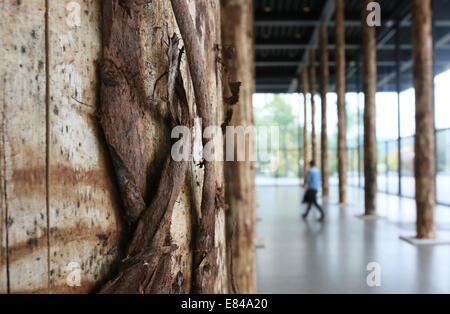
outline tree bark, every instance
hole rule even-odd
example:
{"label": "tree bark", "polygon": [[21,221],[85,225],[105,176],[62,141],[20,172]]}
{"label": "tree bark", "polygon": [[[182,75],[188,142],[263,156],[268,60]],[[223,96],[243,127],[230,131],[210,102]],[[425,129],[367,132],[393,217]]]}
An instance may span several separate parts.
{"label": "tree bark", "polygon": [[[133,1],[123,3],[117,0],[103,1],[103,57],[101,71],[101,123],[113,162],[125,209],[125,216],[132,229],[136,224],[131,241],[127,246],[126,257],[120,262],[118,274],[101,288],[101,293],[172,293],[171,254],[178,247],[171,244],[170,231],[171,221],[174,205],[184,185],[188,161],[175,162],[168,153],[155,195],[146,207],[143,186],[147,180],[145,169],[145,150],[148,145],[145,141],[144,112],[146,97],[141,66],[142,49],[139,35],[138,12],[140,3]],[[168,96],[167,104],[170,114],[169,120],[170,126],[183,125],[191,127],[192,123],[180,72],[181,54],[178,48],[179,40],[175,34],[169,41],[167,52],[169,61],[168,78]]]}
{"label": "tree bark", "polygon": [[436,237],[434,218],[435,196],[435,145],[433,91],[433,55],[432,32],[432,21],[431,0],[412,0],[412,33],[413,55],[413,70],[416,104],[416,124],[415,147],[415,180],[417,215],[417,238],[421,238],[431,239]]}
{"label": "tree bark", "polygon": [[328,147],[327,120],[327,97],[329,81],[329,67],[328,44],[328,29],[326,25],[322,25],[320,29],[320,76],[321,110],[321,119],[322,123],[321,128],[321,157],[322,179],[322,192],[323,196],[329,196],[329,170]]}
{"label": "tree bark", "polygon": [[304,162],[304,180],[306,180],[306,177],[309,170],[309,156],[308,133],[308,126],[307,103],[307,95],[309,90],[308,77],[308,68],[305,66],[302,71],[302,91],[304,98],[304,120],[303,143],[303,150],[304,154],[303,158]]}
{"label": "tree bark", "polygon": [[[201,210],[201,215],[195,237],[194,244],[194,269],[192,287],[192,292],[200,294],[210,293],[214,292],[215,275],[218,268],[217,261],[217,252],[215,245],[216,206],[215,202],[217,190],[215,172],[215,162],[205,159],[203,163],[204,167],[204,180],[202,193]],[[202,120],[202,134],[209,127],[214,125],[214,119],[212,107],[209,97],[205,63],[203,59],[200,43],[186,0],[171,0],[173,10],[186,50],[186,54],[192,79],[197,107],[199,115]],[[209,139],[203,137],[203,148],[207,145]]]}
{"label": "tree bark", "polygon": [[[255,163],[247,159],[242,162],[234,161],[225,163],[226,193],[226,200],[229,205],[228,211],[226,212],[228,283],[234,293],[241,293],[248,294],[255,293],[256,285],[256,275],[254,250],[256,194],[255,187]],[[237,104],[231,104],[229,109],[233,113],[229,126],[242,126],[246,128],[254,125],[253,114],[252,97],[254,90],[253,29],[253,5],[251,0],[221,0],[222,18],[222,37],[224,53],[224,61],[227,74],[224,78],[224,97],[231,93],[230,86],[238,81],[242,83]],[[249,150],[254,150],[254,143],[251,138],[246,138],[245,147]]]}
{"label": "tree bark", "polygon": [[377,174],[377,153],[376,130],[376,106],[375,101],[377,86],[376,46],[375,26],[369,26],[367,22],[367,18],[370,12],[366,7],[372,0],[364,0],[362,4],[362,20],[361,18],[362,34],[363,63],[362,67],[363,73],[363,88],[365,97],[364,116],[364,167],[365,189],[365,215],[374,215],[376,212]]}
{"label": "tree bark", "polygon": [[346,203],[347,199],[347,162],[346,139],[346,102],[345,98],[346,89],[345,38],[344,13],[344,0],[336,0],[336,11],[335,15],[336,33],[336,82],[337,100],[338,122],[338,164],[339,186],[339,199],[340,203]]}
{"label": "tree bark", "polygon": [[315,54],[315,50],[311,50],[310,53],[309,77],[310,81],[309,85],[310,89],[311,103],[311,127],[312,125],[311,134],[312,157],[312,159],[316,165],[318,160],[317,156],[317,145],[316,132],[315,117],[316,109],[314,96],[315,96],[316,73],[315,62],[316,59]]}

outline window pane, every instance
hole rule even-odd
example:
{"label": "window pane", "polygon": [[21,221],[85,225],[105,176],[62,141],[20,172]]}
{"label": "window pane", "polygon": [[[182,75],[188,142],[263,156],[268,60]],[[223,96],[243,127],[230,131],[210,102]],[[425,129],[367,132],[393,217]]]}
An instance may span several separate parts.
{"label": "window pane", "polygon": [[450,204],[450,130],[437,131],[437,190],[436,188],[437,196],[437,201],[441,203]]}
{"label": "window pane", "polygon": [[408,89],[400,94],[400,113],[401,135],[402,137],[414,135],[415,131],[415,93],[414,89]]}
{"label": "window pane", "polygon": [[386,165],[386,143],[384,142],[379,142],[378,144],[377,173],[377,180],[378,190],[380,191],[387,192],[387,188]]}
{"label": "window pane", "polygon": [[383,140],[398,139],[398,100],[397,93],[387,92],[380,92],[376,94],[376,105],[377,137],[378,140]]}
{"label": "window pane", "polygon": [[358,152],[357,148],[353,148],[348,150],[348,172],[347,170],[348,178],[348,184],[352,186],[358,186]]}
{"label": "window pane", "polygon": [[449,89],[450,83],[450,71],[445,72],[439,75],[435,78],[436,88],[435,92],[436,94],[435,100],[436,128],[450,128],[450,87]]}
{"label": "window pane", "polygon": [[398,194],[398,182],[399,178],[398,177],[398,142],[396,141],[389,141],[387,147],[387,160],[388,164],[387,167],[388,174],[387,178],[388,182],[388,192],[391,193]]}
{"label": "window pane", "polygon": [[358,93],[347,93],[346,96],[347,130],[347,147],[352,148],[356,147],[358,144]]}
{"label": "window pane", "polygon": [[412,137],[402,138],[401,147],[401,162],[402,166],[401,171],[402,179],[401,177],[402,191],[402,195],[411,197],[415,197],[415,191],[414,168],[414,138]]}

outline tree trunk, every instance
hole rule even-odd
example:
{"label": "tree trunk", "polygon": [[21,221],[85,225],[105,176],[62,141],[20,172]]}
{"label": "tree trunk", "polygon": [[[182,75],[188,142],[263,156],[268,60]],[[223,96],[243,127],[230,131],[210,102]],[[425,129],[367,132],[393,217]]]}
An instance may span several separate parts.
{"label": "tree trunk", "polygon": [[[243,162],[234,161],[225,163],[226,193],[226,198],[229,208],[226,213],[227,247],[228,284],[232,292],[248,294],[255,293],[256,289],[256,276],[254,246],[255,232],[255,212],[256,202],[255,179],[255,163],[247,159]],[[228,75],[224,76],[224,98],[231,97],[230,87],[237,82],[241,82],[238,104],[230,104],[228,109],[232,116],[229,125],[247,127],[254,126],[252,99],[254,88],[253,32],[253,5],[251,0],[221,0],[222,32],[223,46],[225,50],[224,57],[225,68]],[[250,138],[246,138],[245,143],[249,150],[254,150],[254,141]]]}
{"label": "tree trunk", "polygon": [[412,33],[413,55],[413,69],[416,104],[416,124],[415,147],[415,179],[417,214],[417,238],[423,238],[430,239],[435,238],[434,210],[435,204],[435,145],[433,91],[433,55],[432,32],[432,21],[431,0],[412,0]]}
{"label": "tree trunk", "polygon": [[311,121],[312,129],[311,134],[312,156],[312,160],[317,164],[317,146],[315,118],[316,109],[314,96],[315,96],[316,71],[315,64],[316,57],[315,56],[315,50],[311,50],[310,53],[309,77],[310,81],[309,85],[310,89],[311,103]]}
{"label": "tree trunk", "polygon": [[362,16],[361,25],[362,29],[363,69],[363,88],[365,97],[364,116],[364,161],[365,195],[365,215],[374,215],[376,212],[377,174],[377,153],[376,130],[376,108],[375,100],[377,85],[376,47],[375,26],[369,26],[367,22],[367,18],[370,12],[366,9],[371,0],[365,0],[362,4]]}
{"label": "tree trunk", "polygon": [[[205,180],[201,157],[195,157],[194,161],[175,162],[171,157],[171,131],[175,124],[190,127],[198,114],[204,115],[203,105],[197,110],[198,72],[188,69],[195,62],[206,68],[201,78],[205,82],[212,119],[211,125],[223,124],[222,69],[222,54],[219,1],[185,0],[189,7],[182,14],[191,14],[195,27],[187,31],[199,41],[201,60],[188,58],[182,47],[191,45],[190,37],[183,43],[169,0],[122,0],[78,1],[81,24],[76,26],[77,11],[66,8],[67,1],[51,0],[18,1],[5,0],[1,2],[0,24],[4,61],[0,65],[4,77],[0,84],[0,218],[0,292],[21,293],[84,293],[101,291],[114,293],[199,292],[197,283],[192,290],[193,260],[205,257],[208,261],[195,264],[197,281],[200,267],[211,274],[200,292],[228,293],[226,256],[223,165],[219,162],[214,163],[214,175],[208,170]],[[203,220],[214,221],[214,232],[208,232],[206,242],[213,253],[193,249],[195,243],[198,249],[202,232],[193,233],[206,225],[196,218],[201,209],[202,189],[217,186],[203,200],[213,204],[212,209],[204,210]],[[192,134],[193,147],[198,153],[202,148],[200,122],[195,119],[195,130]],[[67,280],[72,271],[80,273],[80,286],[69,286]],[[245,191],[235,186],[236,193]]]}
{"label": "tree trunk", "polygon": [[326,25],[322,25],[320,29],[320,76],[321,110],[321,157],[322,179],[322,192],[323,196],[329,196],[329,170],[328,147],[327,120],[327,99],[329,75],[329,67],[328,44],[328,29]]}
{"label": "tree trunk", "polygon": [[308,77],[308,68],[304,65],[302,72],[302,91],[304,98],[304,120],[303,143],[303,150],[304,154],[303,158],[304,162],[304,180],[306,180],[306,177],[309,170],[309,156],[308,133],[308,126],[307,103],[307,95],[309,90]]}
{"label": "tree trunk", "polygon": [[[140,0],[125,2],[112,0],[103,2],[104,9],[101,122],[114,164],[125,207],[125,213],[133,235],[127,246],[126,257],[121,261],[118,274],[100,290],[104,293],[214,293],[227,292],[225,260],[224,226],[216,220],[223,212],[223,179],[217,170],[215,160],[206,159],[202,164],[204,171],[202,180],[196,169],[190,169],[188,161],[175,162],[169,148],[158,153],[163,157],[160,173],[149,177],[147,152],[157,149],[159,145],[148,147],[155,140],[171,144],[170,131],[176,126],[186,126],[190,131],[194,126],[194,119],[196,111],[202,120],[202,129],[219,123],[221,107],[217,106],[221,91],[220,73],[216,63],[218,58],[213,49],[216,42],[220,42],[220,32],[210,32],[204,37],[204,23],[211,28],[218,20],[219,10],[196,0],[198,7],[195,27],[186,0],[172,1],[172,7],[183,41],[166,27],[159,35],[141,25],[147,21],[147,14],[151,14],[149,21],[157,24],[162,13],[172,12],[166,2],[151,2],[152,10],[143,11]],[[153,41],[152,36],[165,39],[164,55],[155,56],[156,43],[144,51],[141,47],[143,41]],[[146,128],[150,123],[162,123],[155,130],[161,134],[152,141],[146,141],[148,132]],[[147,188],[141,187],[140,183],[153,182],[155,189],[146,197]],[[155,62],[164,66],[156,71],[144,71],[141,65],[146,64],[149,69],[155,66]],[[148,81],[152,82],[153,93],[149,98],[146,94]],[[194,185],[201,188],[201,200],[197,199]],[[173,27],[174,21],[170,15],[163,18]],[[188,221],[193,224],[192,228],[179,228]],[[192,85],[184,82],[183,75],[192,79]],[[191,203],[195,210],[199,202],[200,213],[190,209]],[[149,73],[159,75],[157,79],[148,77]],[[189,71],[180,67],[182,63],[189,67]],[[190,145],[191,138],[185,138],[185,144]],[[192,234],[193,252],[190,247],[191,229]],[[156,161],[152,161],[152,168],[157,168]],[[203,147],[209,139],[203,138]],[[186,57],[182,62],[184,49]],[[147,98],[152,103],[148,107]],[[189,217],[192,211],[194,218]]]}
{"label": "tree trunk", "polygon": [[335,15],[336,31],[336,82],[337,100],[338,122],[338,164],[339,186],[339,199],[340,203],[346,203],[347,199],[346,192],[347,188],[346,184],[347,166],[346,135],[346,103],[345,96],[346,90],[345,39],[344,12],[344,0],[336,0],[336,11]]}
{"label": "tree trunk", "polygon": [[[133,233],[131,240],[127,247],[126,256],[121,262],[118,274],[101,289],[101,293],[172,293],[173,280],[171,272],[171,254],[179,247],[171,243],[170,230],[175,203],[184,185],[188,161],[175,162],[168,151],[157,189],[148,206],[146,205],[147,163],[146,148],[148,144],[145,134],[145,119],[146,97],[141,59],[142,53],[139,29],[138,4],[133,1],[123,4],[116,0],[103,1],[103,56],[101,70],[101,104],[100,109],[101,123],[114,166],[119,187],[121,191],[125,217]],[[167,92],[169,96],[168,100],[170,128],[180,124],[190,128],[193,119],[190,115],[185,91],[180,71],[181,53],[178,49],[179,40],[175,34],[168,42],[169,75]],[[180,119],[173,112],[181,112]],[[175,94],[175,90],[182,92]]]}

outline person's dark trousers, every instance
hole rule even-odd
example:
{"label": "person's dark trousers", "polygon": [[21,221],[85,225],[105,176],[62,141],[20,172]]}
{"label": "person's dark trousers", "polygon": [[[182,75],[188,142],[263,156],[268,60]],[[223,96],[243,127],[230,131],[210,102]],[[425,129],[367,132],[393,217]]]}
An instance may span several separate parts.
{"label": "person's dark trousers", "polygon": [[324,214],[323,210],[317,201],[317,195],[318,191],[316,190],[309,189],[307,192],[307,196],[306,199],[308,206],[307,204],[307,209],[304,215],[303,214],[303,218],[307,218],[313,204],[317,209],[318,209],[321,215],[320,219],[319,217],[319,221],[320,221],[324,219]]}

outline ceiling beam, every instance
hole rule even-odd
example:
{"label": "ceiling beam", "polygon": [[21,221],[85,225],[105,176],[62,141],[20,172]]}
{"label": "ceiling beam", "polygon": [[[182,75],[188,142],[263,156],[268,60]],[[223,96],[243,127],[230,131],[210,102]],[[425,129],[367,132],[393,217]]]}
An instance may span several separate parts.
{"label": "ceiling beam", "polygon": [[[316,47],[310,44],[255,44],[255,50],[307,50],[312,49]],[[382,44],[377,44],[377,50],[395,50],[396,48],[394,44],[388,44],[390,45]],[[346,50],[360,50],[360,45],[358,44],[346,44]],[[412,50],[412,44],[403,44],[400,46],[401,50]],[[439,50],[450,50],[450,45],[443,45],[439,47]],[[335,45],[333,44],[328,45],[329,50],[335,50]]]}
{"label": "ceiling beam", "polygon": [[[390,22],[377,39],[377,50],[382,50],[387,46],[387,42],[393,38],[397,32],[399,26],[411,23],[411,15],[409,7],[398,7],[398,13],[393,14],[397,16],[395,22]],[[353,65],[351,69],[348,70],[347,75],[347,80],[357,74],[357,68]],[[394,50],[397,48],[394,44],[390,46],[394,46]],[[400,45],[400,49],[402,50],[402,45]],[[411,48],[409,50],[413,49],[410,44]],[[391,50],[393,49],[388,49]]]}
{"label": "ceiling beam", "polygon": [[[377,84],[379,88],[381,88],[385,85],[387,84],[396,77],[396,71],[394,71],[384,76]],[[436,42],[435,47],[437,49],[441,49],[441,48],[446,46],[450,41],[450,34],[447,34],[440,39]],[[400,72],[404,72],[410,70],[413,65],[413,61],[409,61],[405,63],[400,67]]]}
{"label": "ceiling beam", "polygon": [[[297,78],[300,75],[301,67],[308,62],[309,55],[310,49],[317,47],[318,41],[318,37],[320,25],[329,24],[332,18],[333,14],[335,10],[335,0],[326,0],[324,6],[320,15],[319,24],[315,25],[314,30],[311,36],[308,46],[305,51],[301,62],[298,66],[296,73]],[[288,92],[295,92],[298,86],[298,81],[296,77],[291,82]]]}
{"label": "ceiling beam", "polygon": [[262,89],[267,90],[286,90],[286,88],[290,85],[288,84],[256,84],[255,86],[257,91]]}
{"label": "ceiling beam", "polygon": [[[303,20],[299,19],[285,20],[265,20],[261,19],[254,22],[254,27],[274,27],[278,26],[285,27],[316,27],[325,24],[330,26],[335,24],[331,20],[326,23],[322,23],[321,21],[317,20]],[[360,27],[362,21],[358,20],[345,20],[345,27]],[[450,20],[437,20],[436,23],[436,27],[450,27]],[[396,22],[393,20],[384,20],[382,26],[390,27]],[[400,25],[402,27],[410,27],[412,23],[408,20],[401,22]]]}
{"label": "ceiling beam", "polygon": [[[256,67],[291,67],[298,66],[299,62],[297,61],[272,61],[268,60],[270,61],[256,61],[255,64]],[[383,67],[394,67],[396,66],[396,62],[394,61],[378,61],[376,66]],[[446,66],[450,64],[450,60],[448,61],[436,61],[436,64],[442,66]],[[329,61],[329,67],[333,67],[337,64],[333,61]],[[316,66],[320,66],[320,62],[316,62]],[[403,64],[408,62],[402,62],[402,64]]]}

